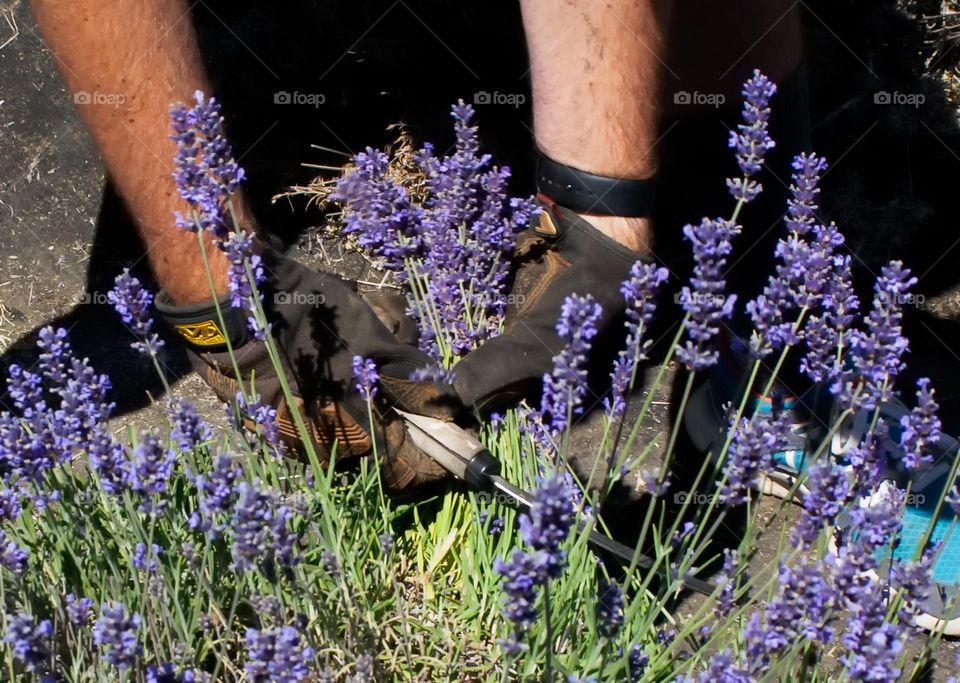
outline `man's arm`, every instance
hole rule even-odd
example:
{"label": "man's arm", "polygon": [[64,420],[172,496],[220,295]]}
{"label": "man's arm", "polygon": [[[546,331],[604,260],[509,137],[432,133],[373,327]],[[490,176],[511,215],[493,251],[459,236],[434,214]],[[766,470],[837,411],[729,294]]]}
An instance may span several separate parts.
{"label": "man's arm", "polygon": [[[176,303],[187,304],[211,298],[195,235],[174,226],[174,211],[186,211],[171,177],[176,146],[170,139],[169,106],[176,102],[192,102],[196,89],[209,92],[186,0],[34,0],[33,7],[37,20],[81,116],[94,139],[104,163],[138,225],[155,277]],[[227,259],[216,249],[207,249],[218,293],[226,291]],[[244,221],[250,213],[235,199]]]}

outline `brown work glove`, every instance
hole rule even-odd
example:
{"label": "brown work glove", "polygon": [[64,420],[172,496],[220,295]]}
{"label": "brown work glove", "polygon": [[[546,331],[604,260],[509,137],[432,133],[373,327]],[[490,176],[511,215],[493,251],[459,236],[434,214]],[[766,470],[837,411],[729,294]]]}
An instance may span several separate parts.
{"label": "brown work glove", "polygon": [[[336,460],[343,462],[372,453],[374,441],[383,460],[382,474],[387,488],[400,493],[439,480],[447,473],[413,445],[391,406],[442,419],[453,419],[459,407],[457,400],[442,386],[407,380],[412,372],[429,364],[429,358],[413,346],[402,344],[347,282],[330,273],[315,272],[268,248],[261,254],[269,280],[261,286],[263,303],[290,387],[316,453],[326,464],[336,442]],[[246,391],[252,376],[259,399],[277,409],[277,425],[286,445],[302,453],[303,445],[265,344],[252,336],[247,327],[246,312],[230,307],[228,295],[218,300],[227,330],[222,330],[212,301],[190,306],[174,306],[162,291],[155,302],[160,315],[186,340],[192,365],[222,401],[232,402],[240,388],[225,343],[229,337]],[[371,431],[366,403],[356,390],[352,360],[355,355],[374,360],[380,375],[379,393],[374,403],[374,425]]]}
{"label": "brown work glove", "polygon": [[502,334],[489,340],[463,358],[454,368],[456,391],[467,406],[482,414],[508,407],[524,398],[531,399],[540,395],[544,374],[552,371],[554,358],[564,346],[556,330],[563,302],[571,294],[592,295],[602,307],[595,348],[605,345],[618,349],[623,337],[622,325],[625,303],[620,287],[641,255],[612,240],[571,211],[542,199],[543,209],[536,224],[519,235],[514,261],[516,271]]}

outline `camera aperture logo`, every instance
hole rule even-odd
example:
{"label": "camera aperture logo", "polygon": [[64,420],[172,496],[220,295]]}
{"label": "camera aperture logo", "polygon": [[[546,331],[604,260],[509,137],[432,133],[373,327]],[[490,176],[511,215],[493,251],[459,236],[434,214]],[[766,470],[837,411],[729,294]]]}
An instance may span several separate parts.
{"label": "camera aperture logo", "polygon": [[301,105],[312,106],[316,108],[325,103],[325,95],[322,93],[304,93],[297,91],[290,92],[286,91],[278,91],[274,93],[274,104],[279,105]]}

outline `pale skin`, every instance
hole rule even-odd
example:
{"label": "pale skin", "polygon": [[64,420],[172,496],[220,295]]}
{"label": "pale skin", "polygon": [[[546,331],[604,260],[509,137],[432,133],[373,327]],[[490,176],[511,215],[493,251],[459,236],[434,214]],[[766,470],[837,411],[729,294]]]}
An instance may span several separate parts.
{"label": "pale skin", "polygon": [[[535,140],[539,149],[557,161],[600,175],[644,180],[656,174],[658,123],[675,90],[728,93],[727,102],[736,102],[736,91],[748,68],[759,67],[776,81],[792,73],[799,60],[799,16],[788,0],[685,0],[681,4],[648,0],[520,0],[530,58]],[[134,216],[156,279],[177,304],[197,303],[211,297],[195,236],[175,227],[173,214],[186,208],[176,191],[171,173],[175,144],[169,140],[169,105],[175,102],[191,102],[195,90],[210,92],[185,0],[32,0],[37,21],[71,93],[83,91],[122,94],[122,102],[79,104],[78,109],[97,145],[104,164]],[[643,255],[652,250],[652,231],[647,217],[585,216],[601,232]],[[208,243],[207,253],[217,293],[226,292],[226,259]],[[249,230],[257,229],[241,196],[233,201],[241,226]]]}

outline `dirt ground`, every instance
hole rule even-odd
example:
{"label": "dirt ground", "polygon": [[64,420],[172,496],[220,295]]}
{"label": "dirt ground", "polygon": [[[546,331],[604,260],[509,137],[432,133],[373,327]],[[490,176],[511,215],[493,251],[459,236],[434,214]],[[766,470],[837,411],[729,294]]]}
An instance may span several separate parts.
{"label": "dirt ground", "polygon": [[[333,268],[352,277],[363,276],[365,262],[312,228],[323,220],[297,200],[273,202],[270,198],[292,184],[306,182],[315,173],[300,162],[331,164],[340,158],[310,148],[310,142],[348,152],[392,140],[387,125],[403,119],[419,139],[448,139],[446,111],[451,102],[483,90],[527,94],[527,104],[518,108],[478,107],[484,146],[513,166],[521,193],[530,167],[529,101],[517,13],[502,8],[481,15],[469,6],[448,14],[433,2],[397,3],[385,12],[360,2],[348,9],[321,3],[303,3],[308,20],[288,23],[252,3],[196,3],[194,11],[208,65],[228,116],[238,153],[251,178],[249,189],[260,222],[297,245],[292,253],[305,263]],[[952,263],[960,252],[953,200],[960,174],[960,135],[952,107],[915,65],[923,48],[912,25],[889,3],[846,3],[844,9],[825,2],[807,5],[811,59],[808,65],[815,149],[837,163],[824,185],[825,211],[842,226],[857,261],[858,277],[866,283],[881,262],[894,255],[904,257],[920,276],[925,304],[910,312],[914,372],[933,375],[947,426],[960,427],[960,358],[957,354],[960,280]],[[125,265],[147,276],[140,246],[40,37],[25,1],[0,1],[0,344],[1,366],[20,360],[36,328],[54,321],[69,328],[74,345],[114,380],[118,430],[156,425],[163,419],[152,399],[162,395],[151,368],[127,349],[130,338],[104,303],[110,280]],[[212,423],[222,421],[222,408],[197,378],[190,375],[174,343],[163,361],[179,392],[193,400]],[[927,93],[929,108],[915,111],[871,107],[872,94],[880,90]],[[269,97],[277,91],[323,92],[329,105],[322,109],[273,107]],[[641,440],[665,442],[668,429],[669,381],[656,398],[654,414]],[[957,642],[943,642],[937,651],[941,665],[931,680],[943,681],[956,667]],[[574,450],[588,453],[600,429],[596,415],[579,425]],[[729,170],[727,161],[701,164],[700,174],[716,185]],[[462,21],[474,22],[480,36],[462,34]],[[330,38],[321,45],[311,38],[319,25]],[[778,501],[763,501],[762,514],[771,515]],[[775,537],[758,560],[764,563],[774,551]],[[492,52],[489,35],[506,35]],[[709,135],[725,144],[724,131],[712,129]],[[277,42],[270,30],[285,30],[286,40]],[[658,222],[677,228],[672,216]],[[383,55],[401,54],[397,64]],[[674,265],[683,272],[683,256]]]}

